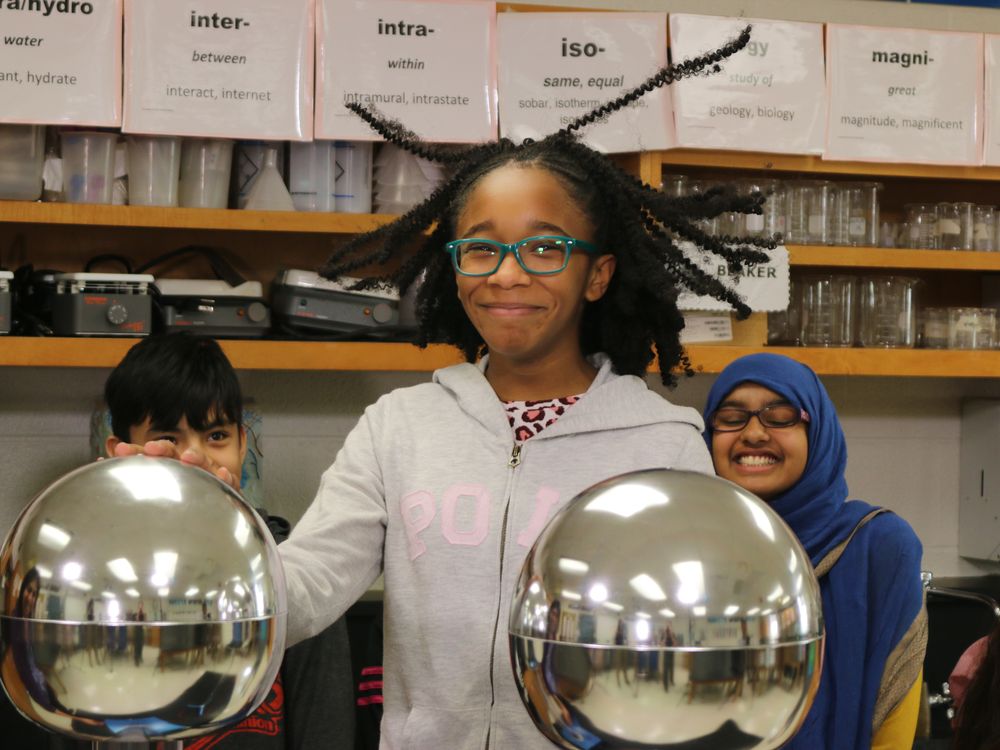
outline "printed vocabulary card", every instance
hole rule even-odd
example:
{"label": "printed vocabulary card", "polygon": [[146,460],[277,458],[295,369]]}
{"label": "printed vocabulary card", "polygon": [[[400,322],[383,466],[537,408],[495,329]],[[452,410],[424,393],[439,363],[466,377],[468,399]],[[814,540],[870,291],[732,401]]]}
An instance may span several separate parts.
{"label": "printed vocabulary card", "polygon": [[983,102],[983,34],[827,24],[828,129],[824,159],[840,160],[979,165],[981,153]]}
{"label": "printed vocabulary card", "polygon": [[674,84],[673,97],[678,145],[682,147],[711,148],[797,154],[820,154],[823,150],[826,102],[822,24],[678,14],[669,17],[671,53],[675,61],[699,56],[736,37],[748,24],[752,26],[750,42],[745,48],[722,63],[722,71],[717,74],[683,79]]}
{"label": "printed vocabulary card", "polygon": [[194,5],[152,0],[125,0],[125,100],[123,129],[127,132],[273,140],[308,140],[312,138],[313,110],[314,0],[198,0]]}
{"label": "printed vocabulary card", "polygon": [[1000,166],[1000,35],[991,35],[985,35],[985,117],[984,140],[984,164],[992,166]]}
{"label": "printed vocabulary card", "polygon": [[78,125],[104,127],[120,127],[122,115],[121,79],[122,63],[122,0],[0,0],[0,122]]}
{"label": "printed vocabulary card", "polygon": [[[667,63],[666,36],[666,14],[659,13],[502,13],[498,20],[501,134],[517,142],[527,138],[540,139],[570,124],[580,116],[638,86]],[[625,107],[582,129],[582,140],[595,149],[609,153],[664,149],[675,146],[670,86],[652,90]]]}
{"label": "printed vocabulary card", "polygon": [[494,2],[454,0],[403,2],[396,0],[319,0],[317,19],[317,82],[316,137],[322,139],[379,140],[370,127],[343,105],[351,103],[366,105],[399,121],[426,140],[440,142],[481,142],[497,139],[495,39],[496,11]]}

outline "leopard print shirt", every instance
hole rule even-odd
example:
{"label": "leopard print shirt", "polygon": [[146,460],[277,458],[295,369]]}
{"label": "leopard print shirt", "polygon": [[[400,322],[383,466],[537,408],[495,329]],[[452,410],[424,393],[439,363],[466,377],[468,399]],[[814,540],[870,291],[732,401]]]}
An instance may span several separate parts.
{"label": "leopard print shirt", "polygon": [[504,406],[507,413],[509,422],[514,432],[515,442],[522,443],[552,424],[571,406],[582,398],[583,394],[541,401],[505,401]]}

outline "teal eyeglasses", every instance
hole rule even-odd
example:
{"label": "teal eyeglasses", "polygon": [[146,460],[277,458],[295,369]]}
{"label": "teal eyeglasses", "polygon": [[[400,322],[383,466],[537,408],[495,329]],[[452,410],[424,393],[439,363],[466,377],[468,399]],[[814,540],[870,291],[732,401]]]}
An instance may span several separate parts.
{"label": "teal eyeglasses", "polygon": [[571,253],[575,248],[592,254],[598,252],[598,248],[591,243],[565,236],[545,235],[525,238],[511,245],[490,239],[473,238],[456,240],[446,244],[444,249],[451,255],[456,272],[465,276],[481,277],[495,274],[508,253],[513,253],[520,267],[526,272],[533,275],[552,275],[562,272],[568,264]]}

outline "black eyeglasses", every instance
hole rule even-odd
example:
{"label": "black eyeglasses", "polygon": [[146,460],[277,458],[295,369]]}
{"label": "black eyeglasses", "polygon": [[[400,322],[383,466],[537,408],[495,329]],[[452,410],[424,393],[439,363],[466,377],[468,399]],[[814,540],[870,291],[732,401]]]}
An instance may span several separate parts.
{"label": "black eyeglasses", "polygon": [[757,410],[750,410],[734,407],[723,407],[712,413],[709,417],[709,424],[714,432],[735,432],[743,430],[747,425],[752,417],[756,416],[764,427],[775,429],[788,428],[803,422],[809,423],[810,417],[806,411],[790,404],[773,404]]}
{"label": "black eyeglasses", "polygon": [[572,250],[577,249],[590,253],[597,253],[599,248],[588,242],[564,236],[534,236],[509,244],[489,239],[473,238],[456,240],[446,244],[444,249],[451,254],[455,271],[464,276],[489,276],[496,273],[508,253],[513,253],[518,263],[525,272],[535,275],[550,275],[559,273],[567,267]]}

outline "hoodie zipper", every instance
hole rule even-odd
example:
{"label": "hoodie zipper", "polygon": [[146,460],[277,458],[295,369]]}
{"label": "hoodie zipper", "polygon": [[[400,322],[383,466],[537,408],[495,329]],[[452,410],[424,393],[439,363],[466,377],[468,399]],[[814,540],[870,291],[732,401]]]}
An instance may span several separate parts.
{"label": "hoodie zipper", "polygon": [[522,445],[516,442],[513,446],[511,456],[508,462],[508,467],[513,469],[520,465],[521,460],[520,456],[521,456]]}
{"label": "hoodie zipper", "polygon": [[[521,462],[522,443],[514,443],[507,465],[510,470],[511,476],[503,511],[499,556],[499,568],[502,600],[502,589],[508,517],[510,500],[512,496],[513,473]],[[494,674],[496,642],[501,614],[500,602],[498,602],[491,642],[491,650],[489,668],[491,695],[490,713],[484,750],[489,750],[491,737],[492,711],[495,704],[495,691]]]}

